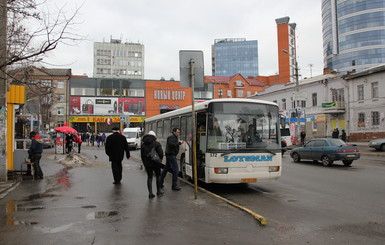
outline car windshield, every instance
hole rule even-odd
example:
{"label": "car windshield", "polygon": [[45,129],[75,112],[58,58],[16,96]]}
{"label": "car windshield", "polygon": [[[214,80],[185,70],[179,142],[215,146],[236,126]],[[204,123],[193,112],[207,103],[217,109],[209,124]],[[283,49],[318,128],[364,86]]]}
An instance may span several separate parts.
{"label": "car windshield", "polygon": [[126,136],[128,138],[136,138],[137,134],[137,132],[123,132],[124,136]]}
{"label": "car windshield", "polygon": [[345,142],[339,139],[330,139],[328,140],[330,144],[330,145],[335,146],[339,146],[343,145],[343,146],[347,145]]}

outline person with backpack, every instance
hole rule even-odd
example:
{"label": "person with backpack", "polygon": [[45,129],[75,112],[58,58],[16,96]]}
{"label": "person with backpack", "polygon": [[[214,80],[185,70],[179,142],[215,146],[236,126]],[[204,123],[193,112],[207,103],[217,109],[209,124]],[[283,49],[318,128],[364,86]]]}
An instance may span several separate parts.
{"label": "person with backpack", "polygon": [[[152,190],[152,185],[153,173],[155,173],[156,179],[157,197],[161,196],[164,194],[161,189],[161,182],[160,178],[161,170],[161,162],[164,155],[161,144],[157,140],[156,135],[154,131],[151,131],[143,137],[143,142],[141,146],[141,158],[147,174],[147,184],[149,195],[150,200],[155,197]],[[159,159],[155,160],[154,155],[156,154]],[[154,148],[155,152],[151,152]]]}

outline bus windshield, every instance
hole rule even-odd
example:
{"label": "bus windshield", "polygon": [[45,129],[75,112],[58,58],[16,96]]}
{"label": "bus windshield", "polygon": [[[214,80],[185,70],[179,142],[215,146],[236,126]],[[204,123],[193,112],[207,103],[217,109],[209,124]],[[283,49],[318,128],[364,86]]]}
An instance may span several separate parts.
{"label": "bus windshield", "polygon": [[224,103],[213,103],[211,107],[209,115],[208,127],[207,150],[220,150],[249,149],[258,148],[273,149],[280,150],[280,143],[278,139],[279,129],[278,107],[273,105],[249,103],[237,103],[228,102]]}

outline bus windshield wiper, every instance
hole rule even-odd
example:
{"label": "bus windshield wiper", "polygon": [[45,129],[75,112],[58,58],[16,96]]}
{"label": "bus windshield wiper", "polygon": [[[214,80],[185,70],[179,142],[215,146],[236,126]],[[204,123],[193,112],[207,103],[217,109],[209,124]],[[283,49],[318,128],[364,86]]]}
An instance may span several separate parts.
{"label": "bus windshield wiper", "polygon": [[246,152],[250,152],[255,151],[257,150],[258,152],[265,151],[266,151],[274,155],[275,155],[277,154],[269,149],[265,148],[243,148],[241,149],[236,149],[235,151],[223,153],[220,155],[223,156],[233,153]]}

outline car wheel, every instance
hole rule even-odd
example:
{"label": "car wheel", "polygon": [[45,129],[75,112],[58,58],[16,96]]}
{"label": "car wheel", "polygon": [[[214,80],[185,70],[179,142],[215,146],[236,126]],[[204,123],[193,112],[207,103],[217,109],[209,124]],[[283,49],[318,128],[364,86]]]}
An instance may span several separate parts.
{"label": "car wheel", "polygon": [[329,156],[322,156],[321,160],[323,165],[326,166],[331,166],[333,162]]}
{"label": "car wheel", "polygon": [[380,147],[381,152],[382,151],[385,151],[385,144],[382,144]]}
{"label": "car wheel", "polygon": [[301,160],[301,159],[298,153],[293,153],[292,156],[294,162],[300,162]]}
{"label": "car wheel", "polygon": [[353,162],[353,160],[343,160],[343,164],[346,166],[350,166]]}

